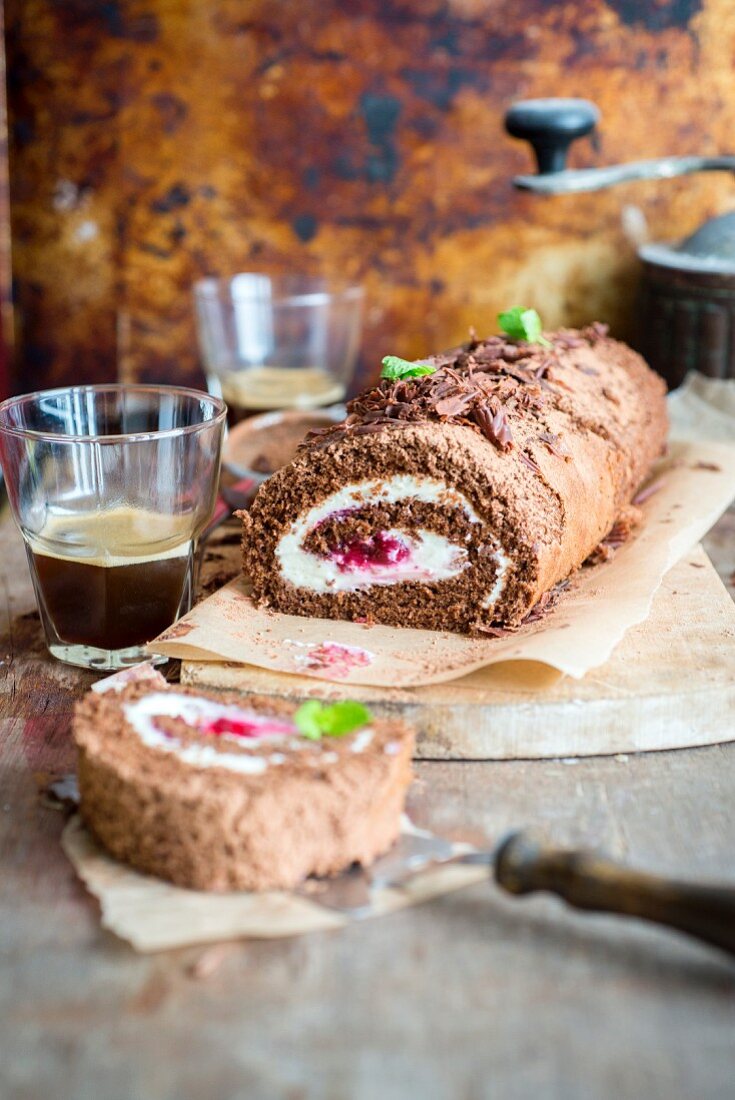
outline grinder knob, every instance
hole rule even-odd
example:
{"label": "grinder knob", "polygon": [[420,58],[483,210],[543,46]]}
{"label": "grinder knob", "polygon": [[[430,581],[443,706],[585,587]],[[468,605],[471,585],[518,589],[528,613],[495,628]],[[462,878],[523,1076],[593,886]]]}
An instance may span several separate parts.
{"label": "grinder knob", "polygon": [[575,139],[592,134],[601,117],[599,109],[587,100],[571,98],[546,98],[520,101],[510,106],[505,117],[505,128],[511,136],[528,141],[533,147],[536,157],[539,174],[544,175],[565,170],[568,148]]}

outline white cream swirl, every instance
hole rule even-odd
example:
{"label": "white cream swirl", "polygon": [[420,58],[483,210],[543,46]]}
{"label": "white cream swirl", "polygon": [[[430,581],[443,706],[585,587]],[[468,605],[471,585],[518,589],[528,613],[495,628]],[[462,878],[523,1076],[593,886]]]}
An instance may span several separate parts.
{"label": "white cream swirl", "polygon": [[[403,549],[396,561],[370,562],[360,566],[347,568],[337,559],[312,553],[303,548],[308,536],[316,527],[332,517],[364,507],[416,502],[458,509],[473,526],[481,527],[483,521],[465,495],[435,478],[399,474],[387,479],[371,479],[348,484],[299,516],[281,538],[275,551],[282,578],[290,584],[319,594],[366,590],[373,586],[383,586],[409,582],[433,583],[454,578],[467,569],[470,563],[466,548],[435,532],[419,526],[408,530],[393,527],[380,533],[383,537],[396,541]],[[501,546],[495,553],[497,573],[492,590],[481,603],[482,608],[491,608],[502,594],[510,561]]]}

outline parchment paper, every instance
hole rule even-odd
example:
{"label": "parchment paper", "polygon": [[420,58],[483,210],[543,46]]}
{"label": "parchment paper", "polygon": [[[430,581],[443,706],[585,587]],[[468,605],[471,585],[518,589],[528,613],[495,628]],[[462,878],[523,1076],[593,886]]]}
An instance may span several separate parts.
{"label": "parchment paper", "polygon": [[151,652],[185,660],[231,662],[338,682],[390,687],[416,686],[453,679],[485,666],[507,660],[540,662],[576,679],[605,662],[629,628],[647,618],[653,597],[666,571],[708,531],[735,496],[735,446],[683,441],[674,442],[652,477],[657,490],[641,504],[645,520],[609,562],[579,570],[553,610],[542,619],[502,638],[476,639],[450,633],[366,625],[285,615],[258,607],[249,596],[244,578],[235,580],[198,605],[150,646]]}
{"label": "parchment paper", "polygon": [[693,371],[688,373],[682,385],[670,394],[668,400],[668,409],[670,421],[670,439],[681,440],[735,443],[735,381],[710,378]]}
{"label": "parchment paper", "polygon": [[[214,894],[183,889],[135,871],[107,855],[86,830],[79,816],[73,816],[62,834],[62,847],[88,889],[100,902],[102,924],[142,953],[237,938],[278,938],[343,927],[355,919],[319,904],[317,894],[312,898],[288,892]],[[370,916],[381,916],[488,879],[488,868],[476,865],[451,864],[428,869],[400,888],[385,888],[373,891]],[[457,851],[467,851],[468,845],[457,845]]]}

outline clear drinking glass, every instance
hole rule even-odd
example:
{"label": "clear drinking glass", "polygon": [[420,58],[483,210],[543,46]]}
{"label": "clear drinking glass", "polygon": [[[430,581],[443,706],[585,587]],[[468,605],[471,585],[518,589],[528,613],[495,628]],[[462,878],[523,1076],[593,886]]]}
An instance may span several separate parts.
{"label": "clear drinking glass", "polygon": [[300,275],[271,275],[249,272],[226,279],[208,278],[195,283],[194,293],[199,340],[210,390],[227,400],[230,424],[254,413],[292,408],[309,409],[342,401],[354,372],[361,335],[363,288],[358,285]]}
{"label": "clear drinking glass", "polygon": [[155,385],[98,385],[51,390],[12,398],[0,404],[0,455],[12,512],[23,536],[48,648],[61,661],[99,670],[117,669],[143,659],[144,646],[191,607],[195,578],[197,542],[215,507],[226,408],[221,400],[195,390]]}

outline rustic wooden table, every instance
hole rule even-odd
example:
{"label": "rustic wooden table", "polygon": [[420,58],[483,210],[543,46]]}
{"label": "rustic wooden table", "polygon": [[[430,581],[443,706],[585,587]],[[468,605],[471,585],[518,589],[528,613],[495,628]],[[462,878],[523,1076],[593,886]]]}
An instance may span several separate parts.
{"label": "rustic wooden table", "polygon": [[[74,768],[68,725],[73,701],[92,683],[92,676],[56,663],[45,654],[22,547],[6,515],[0,522],[0,563],[5,621],[0,649],[3,688],[0,745],[0,942],[0,1097],[16,1100],[185,1100],[189,1098],[322,1100],[531,1098],[543,1100],[731,1098],[735,1093],[735,964],[691,941],[633,922],[574,914],[551,898],[511,899],[484,885],[345,931],[282,941],[249,942],[142,957],[101,929],[96,908],[58,846],[64,816],[47,805],[41,791],[50,778]],[[672,753],[579,760],[420,764],[412,802],[413,817],[439,833],[494,839],[513,826],[542,825],[552,840],[597,845],[635,865],[674,874],[735,881],[735,748],[734,744]],[[707,539],[707,548],[726,582],[735,581],[735,512],[725,516]],[[212,585],[231,560],[236,533],[223,529],[214,539],[205,571]]]}

